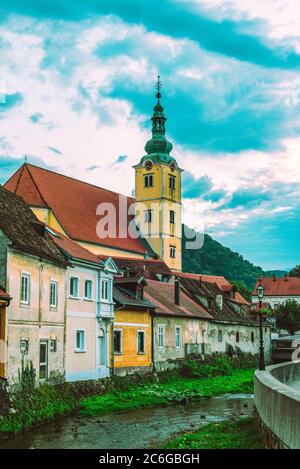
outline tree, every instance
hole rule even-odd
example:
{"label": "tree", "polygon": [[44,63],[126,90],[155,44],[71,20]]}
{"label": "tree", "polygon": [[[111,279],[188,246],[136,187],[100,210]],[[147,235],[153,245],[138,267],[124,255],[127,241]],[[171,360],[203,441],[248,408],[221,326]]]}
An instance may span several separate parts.
{"label": "tree", "polygon": [[275,315],[278,328],[282,329],[286,329],[292,335],[294,335],[296,331],[300,330],[300,305],[297,301],[293,300],[288,300],[284,303],[279,305],[275,308]]}
{"label": "tree", "polygon": [[239,292],[247,301],[251,303],[252,293],[252,292],[245,284],[243,280],[238,280],[234,281],[231,281],[231,282],[234,286],[237,292]]}
{"label": "tree", "polygon": [[292,277],[300,277],[300,265],[295,266],[289,273],[289,276]]}

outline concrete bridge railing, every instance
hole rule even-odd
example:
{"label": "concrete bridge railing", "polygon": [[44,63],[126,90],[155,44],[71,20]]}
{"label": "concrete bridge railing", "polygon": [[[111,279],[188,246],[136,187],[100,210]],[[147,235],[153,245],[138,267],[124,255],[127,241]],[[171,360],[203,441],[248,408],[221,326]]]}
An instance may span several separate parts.
{"label": "concrete bridge railing", "polygon": [[267,448],[281,448],[300,449],[300,360],[297,361],[284,363],[267,367],[265,371],[255,371],[255,397],[256,417],[260,433]]}

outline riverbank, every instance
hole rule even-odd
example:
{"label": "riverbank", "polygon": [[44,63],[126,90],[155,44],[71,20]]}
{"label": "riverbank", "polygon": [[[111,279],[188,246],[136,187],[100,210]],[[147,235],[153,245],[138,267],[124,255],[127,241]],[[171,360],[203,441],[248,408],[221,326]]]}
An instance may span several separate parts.
{"label": "riverbank", "polygon": [[159,406],[178,403],[184,403],[190,400],[197,400],[229,393],[242,393],[246,394],[253,393],[253,370],[233,370],[231,375],[192,379],[176,377],[171,379],[167,382],[155,383],[129,387],[127,390],[121,390],[115,389],[103,395],[90,397],[82,400],[81,405],[81,413],[88,415],[103,415],[114,412],[117,412],[152,406]]}
{"label": "riverbank", "polygon": [[175,371],[158,374],[136,375],[128,377],[108,379],[91,382],[67,383],[53,385],[47,384],[36,387],[34,371],[29,368],[24,371],[19,388],[12,394],[6,391],[1,391],[0,402],[0,438],[4,438],[28,428],[58,419],[75,411],[89,416],[106,414],[153,406],[161,406],[192,401],[228,393],[253,393],[253,369],[238,369],[245,364],[222,357],[210,357],[204,363],[188,362],[184,363],[181,368]]}
{"label": "riverbank", "polygon": [[169,441],[164,447],[167,449],[263,449],[264,447],[260,439],[252,417],[240,418],[233,421],[209,424],[193,432],[188,432]]}

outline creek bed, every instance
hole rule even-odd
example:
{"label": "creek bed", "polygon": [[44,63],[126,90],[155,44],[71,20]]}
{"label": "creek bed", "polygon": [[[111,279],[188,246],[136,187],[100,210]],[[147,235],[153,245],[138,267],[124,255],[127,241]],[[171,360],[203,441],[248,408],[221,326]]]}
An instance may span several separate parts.
{"label": "creek bed", "polygon": [[254,407],[253,395],[247,394],[230,394],[192,402],[185,405],[177,404],[164,407],[147,408],[101,416],[85,416],[78,413],[19,434],[15,437],[0,442],[0,449],[11,448],[19,449],[24,448],[59,449],[63,448],[70,449],[109,449],[160,448],[164,441],[179,433],[195,430],[201,426],[208,423],[221,421],[244,416],[251,416]]}

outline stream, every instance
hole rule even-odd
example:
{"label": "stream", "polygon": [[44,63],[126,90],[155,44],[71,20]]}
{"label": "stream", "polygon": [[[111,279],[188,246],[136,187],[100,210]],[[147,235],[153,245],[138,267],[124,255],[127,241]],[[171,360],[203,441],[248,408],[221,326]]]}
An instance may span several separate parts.
{"label": "stream", "polygon": [[216,422],[238,417],[251,415],[253,410],[253,395],[245,394],[229,394],[213,398],[191,402],[185,405],[176,404],[171,406],[139,409],[126,412],[87,417],[78,413],[39,427],[34,428],[7,440],[0,441],[0,449],[14,448],[18,449],[25,448],[33,449],[37,448],[46,449],[109,449],[160,448],[163,443],[177,433],[195,430],[201,426],[211,422]]}

